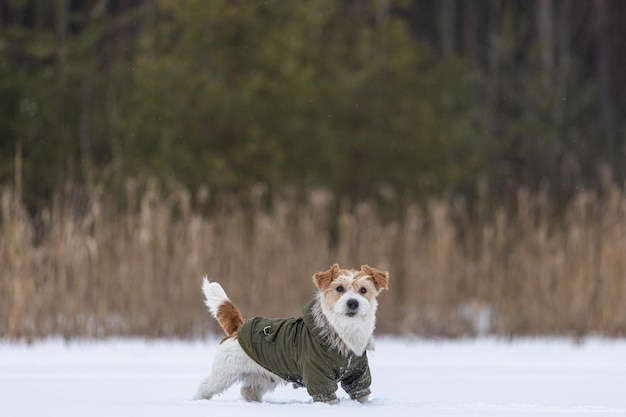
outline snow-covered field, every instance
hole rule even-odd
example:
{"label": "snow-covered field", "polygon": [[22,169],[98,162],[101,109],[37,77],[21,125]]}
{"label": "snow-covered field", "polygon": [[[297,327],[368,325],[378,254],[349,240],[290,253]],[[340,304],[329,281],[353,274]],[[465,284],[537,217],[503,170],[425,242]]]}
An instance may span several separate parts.
{"label": "snow-covered field", "polygon": [[579,344],[560,339],[519,340],[512,342],[490,339],[459,341],[429,341],[381,338],[377,342],[377,351],[369,355],[373,378],[372,401],[365,405],[353,403],[340,388],[340,405],[313,404],[304,390],[285,386],[268,395],[264,403],[246,403],[240,398],[238,386],[212,401],[192,401],[198,382],[209,372],[217,340],[189,342],[167,341],[115,340],[100,342],[65,342],[53,340],[27,345],[20,343],[0,342],[0,416],[39,416],[85,417],[90,416],[251,416],[260,417],[285,415],[327,417],[352,415],[365,416],[550,416],[626,415],[626,340],[591,339]]}

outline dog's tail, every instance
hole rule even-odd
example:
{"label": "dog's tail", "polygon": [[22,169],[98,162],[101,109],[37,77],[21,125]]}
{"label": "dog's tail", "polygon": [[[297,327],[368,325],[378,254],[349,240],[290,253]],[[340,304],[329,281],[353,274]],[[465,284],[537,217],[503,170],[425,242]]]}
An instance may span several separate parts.
{"label": "dog's tail", "polygon": [[216,319],[228,337],[234,337],[239,329],[244,324],[244,319],[240,311],[228,297],[221,285],[215,282],[210,282],[205,275],[202,286],[205,297],[205,303],[211,313]]}

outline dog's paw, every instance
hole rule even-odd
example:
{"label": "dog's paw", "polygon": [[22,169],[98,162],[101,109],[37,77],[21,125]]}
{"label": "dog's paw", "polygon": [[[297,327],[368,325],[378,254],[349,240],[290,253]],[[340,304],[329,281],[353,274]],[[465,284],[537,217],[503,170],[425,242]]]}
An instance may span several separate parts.
{"label": "dog's paw", "polygon": [[198,391],[194,397],[193,400],[209,400],[214,396],[210,393],[207,393],[202,391]]}
{"label": "dog's paw", "polygon": [[369,395],[365,395],[361,397],[356,399],[359,403],[364,404],[369,402]]}

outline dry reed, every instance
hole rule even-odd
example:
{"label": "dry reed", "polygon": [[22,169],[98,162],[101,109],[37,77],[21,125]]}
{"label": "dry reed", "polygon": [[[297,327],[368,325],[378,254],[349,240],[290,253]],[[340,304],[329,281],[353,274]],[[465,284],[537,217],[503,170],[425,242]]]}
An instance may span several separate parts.
{"label": "dry reed", "polygon": [[254,187],[246,204],[235,198],[222,200],[211,216],[202,216],[192,209],[192,195],[182,188],[164,195],[155,186],[128,181],[128,208],[121,213],[96,186],[81,205],[76,204],[72,187],[58,193],[49,209],[34,217],[28,216],[12,189],[4,188],[0,197],[0,337],[34,339],[58,334],[67,337],[104,337],[113,335],[155,337],[197,337],[218,330],[204,309],[199,288],[203,273],[220,282],[246,315],[296,316],[314,291],[311,275],[335,262],[356,268],[365,263],[391,272],[390,291],[380,296],[379,332],[451,337],[482,334],[509,336],[547,334],[582,336],[591,332],[609,335],[624,335],[626,327],[626,197],[621,187],[608,182],[599,192],[580,190],[563,210],[556,211],[545,191],[534,194],[520,190],[514,210],[482,201],[471,211],[459,199],[450,203],[438,200],[405,206],[401,219],[383,221],[379,206],[373,200],[356,205],[338,204],[328,191],[312,191],[304,204],[288,193],[269,204],[263,186]]}

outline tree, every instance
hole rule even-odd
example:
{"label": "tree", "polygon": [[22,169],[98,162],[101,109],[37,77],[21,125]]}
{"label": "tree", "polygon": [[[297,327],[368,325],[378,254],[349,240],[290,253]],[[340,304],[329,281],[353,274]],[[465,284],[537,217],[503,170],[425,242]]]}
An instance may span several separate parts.
{"label": "tree", "polygon": [[479,120],[470,100],[472,82],[464,74],[467,70],[460,60],[440,63],[427,45],[411,36],[406,21],[398,16],[388,15],[374,2],[355,2],[348,5],[331,1],[295,3],[272,1],[266,3],[218,1],[208,3],[196,0],[184,3],[163,1],[157,30],[145,38],[145,53],[137,59],[135,100],[126,122],[128,170],[149,165],[152,172],[195,186],[205,182],[217,188],[236,188],[258,181],[270,184],[322,184],[357,197],[366,195],[373,183],[384,181],[402,188],[415,187],[426,174],[439,186],[461,180],[467,169],[479,169],[478,158],[453,155],[474,150],[466,142],[468,131]]}
{"label": "tree", "polygon": [[48,203],[52,190],[70,179],[79,183],[98,181],[103,168],[111,164],[117,127],[115,112],[121,101],[119,90],[123,88],[131,68],[128,58],[133,49],[133,39],[126,39],[126,53],[120,53],[116,41],[122,40],[114,35],[126,23],[138,18],[139,0],[125,8],[94,1],[82,2],[33,0],[3,4],[0,28],[0,181],[4,182],[13,176],[13,162],[18,142],[23,148],[24,200],[33,211]]}

